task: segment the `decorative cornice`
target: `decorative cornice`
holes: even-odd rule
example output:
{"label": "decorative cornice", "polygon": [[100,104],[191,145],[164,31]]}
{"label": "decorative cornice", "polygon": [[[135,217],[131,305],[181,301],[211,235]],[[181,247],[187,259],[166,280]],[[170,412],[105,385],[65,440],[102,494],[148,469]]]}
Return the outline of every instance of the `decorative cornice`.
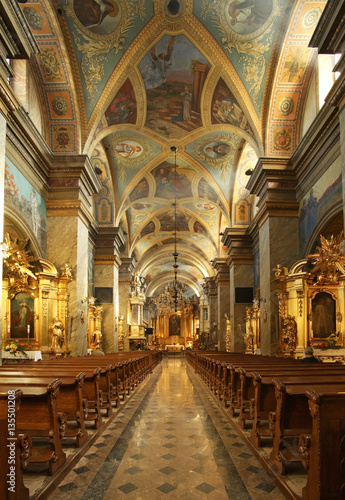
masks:
{"label": "decorative cornice", "polygon": [[81,200],[47,200],[46,203],[47,213],[47,217],[79,217],[84,223],[87,227],[94,226],[96,222],[93,216],[85,205]]}
{"label": "decorative cornice", "polygon": [[98,255],[96,252],[94,259],[95,266],[96,265],[110,265],[115,266],[118,270],[122,264],[122,262],[120,258],[116,255]]}
{"label": "decorative cornice", "polygon": [[277,200],[272,201],[266,200],[261,206],[254,219],[260,228],[266,220],[270,217],[298,218],[299,212],[299,202],[295,201],[291,201],[283,200],[279,201]]}

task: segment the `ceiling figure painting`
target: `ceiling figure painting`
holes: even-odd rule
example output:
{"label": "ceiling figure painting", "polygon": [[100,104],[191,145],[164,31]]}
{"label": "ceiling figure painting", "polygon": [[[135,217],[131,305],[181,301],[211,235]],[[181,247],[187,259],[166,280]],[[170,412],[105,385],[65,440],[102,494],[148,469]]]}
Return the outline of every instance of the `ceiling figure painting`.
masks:
{"label": "ceiling figure painting", "polygon": [[173,37],[165,35],[140,62],[139,67],[147,93],[147,113],[146,126],[170,138],[177,138],[190,131],[202,125],[200,113],[200,105],[203,83],[210,68],[210,64],[197,48],[183,35]]}

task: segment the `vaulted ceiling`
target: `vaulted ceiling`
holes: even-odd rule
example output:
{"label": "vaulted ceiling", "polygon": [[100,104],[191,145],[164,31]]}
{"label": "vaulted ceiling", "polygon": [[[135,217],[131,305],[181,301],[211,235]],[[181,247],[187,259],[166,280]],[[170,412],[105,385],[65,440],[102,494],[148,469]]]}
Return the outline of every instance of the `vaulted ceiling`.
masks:
{"label": "vaulted ceiling", "polygon": [[290,157],[301,137],[301,117],[315,52],[308,44],[326,2],[299,0],[159,0],[38,0],[20,5],[40,50],[34,60],[47,117],[46,136],[55,155],[84,153],[90,157],[102,180],[102,189],[95,199],[95,218],[100,226],[120,226],[126,235],[125,257],[136,257],[138,273],[147,278],[149,295],[158,291],[173,278],[173,255],[176,235],[180,281],[188,285],[191,292],[199,294],[203,278],[214,275],[212,260],[226,257],[227,251],[222,242],[221,233],[228,227],[246,228],[250,223],[255,211],[255,200],[246,188],[248,174],[260,156]]}

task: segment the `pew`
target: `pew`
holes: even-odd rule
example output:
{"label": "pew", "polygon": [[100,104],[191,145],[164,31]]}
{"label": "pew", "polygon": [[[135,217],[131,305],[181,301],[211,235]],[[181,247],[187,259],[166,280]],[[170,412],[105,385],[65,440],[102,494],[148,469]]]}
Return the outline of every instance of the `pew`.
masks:
{"label": "pew", "polygon": [[29,490],[24,484],[22,470],[26,468],[31,452],[32,445],[30,437],[26,435],[18,433],[16,422],[16,415],[18,414],[20,407],[22,391],[13,388],[10,393],[4,392],[0,392],[0,461],[1,465],[0,470],[0,498],[6,500],[29,500]]}
{"label": "pew", "polygon": [[321,390],[310,389],[305,391],[312,420],[312,429],[310,435],[302,434],[299,441],[300,451],[303,458],[303,462],[308,471],[307,484],[302,490],[302,500],[334,500],[343,499],[345,495],[345,392],[326,393]]}
{"label": "pew", "polygon": [[29,459],[29,463],[48,463],[48,474],[52,475],[66,462],[66,456],[62,449],[61,440],[64,433],[66,418],[64,413],[58,412],[57,403],[61,381],[57,379],[53,380],[47,386],[44,382],[42,385],[26,385],[24,377],[14,378],[10,377],[6,383],[5,379],[0,381],[0,394],[3,394],[20,386],[20,390],[22,391],[20,407],[16,417],[16,424],[19,433],[29,435],[32,440],[33,445]]}
{"label": "pew", "polygon": [[[287,466],[297,462],[301,463],[302,461],[298,445],[298,440],[301,434],[310,434],[312,427],[312,420],[308,404],[308,399],[305,392],[311,388],[309,384],[295,384],[287,385],[278,379],[273,379],[276,397],[276,410],[269,413],[269,422],[273,435],[273,447],[270,455],[270,459],[274,468],[281,474],[285,474]],[[317,382],[312,385],[312,389],[323,394],[332,393],[340,393],[345,391],[345,382],[335,382],[322,384]]]}
{"label": "pew", "polygon": [[[252,380],[254,395],[250,400],[249,417],[252,421],[251,438],[252,442],[257,446],[261,446],[263,438],[267,443],[267,439],[272,440],[272,433],[268,421],[269,413],[276,410],[276,401],[275,388],[272,378],[272,374],[268,375],[251,372],[249,375]],[[322,370],[323,374],[316,370],[303,370],[304,366],[301,370],[294,370],[293,373],[275,373],[285,385],[294,385],[322,383],[332,383],[335,376],[337,381],[341,380],[345,383],[345,370]],[[242,420],[241,424],[244,429],[246,415],[242,415]]]}
{"label": "pew", "polygon": [[49,376],[46,370],[38,369],[34,366],[29,368],[13,369],[12,367],[0,368],[0,383],[4,381],[4,378],[17,379],[23,377],[26,385],[41,385],[43,384],[48,385],[51,380],[59,376],[61,382],[57,404],[58,412],[65,413],[67,419],[65,429],[64,438],[75,438],[77,447],[81,446],[88,436],[88,433],[85,427],[85,420],[87,417],[88,409],[87,400],[83,398],[82,389],[85,377],[85,373],[81,372],[74,376],[74,370],[72,375],[53,370],[49,370]]}

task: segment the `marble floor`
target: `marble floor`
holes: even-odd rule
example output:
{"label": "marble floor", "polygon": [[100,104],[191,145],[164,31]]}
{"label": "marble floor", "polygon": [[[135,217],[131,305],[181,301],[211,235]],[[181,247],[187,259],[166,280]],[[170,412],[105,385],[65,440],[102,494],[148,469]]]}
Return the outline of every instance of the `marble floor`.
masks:
{"label": "marble floor", "polygon": [[266,471],[213,396],[193,372],[183,357],[166,357],[152,375],[138,387],[123,409],[110,418],[105,430],[95,439],[92,445],[49,494],[49,499],[54,500],[78,499],[83,500],[109,500],[118,499],[152,500],[165,498],[189,500],[196,499],[268,500],[286,498],[273,477]]}

